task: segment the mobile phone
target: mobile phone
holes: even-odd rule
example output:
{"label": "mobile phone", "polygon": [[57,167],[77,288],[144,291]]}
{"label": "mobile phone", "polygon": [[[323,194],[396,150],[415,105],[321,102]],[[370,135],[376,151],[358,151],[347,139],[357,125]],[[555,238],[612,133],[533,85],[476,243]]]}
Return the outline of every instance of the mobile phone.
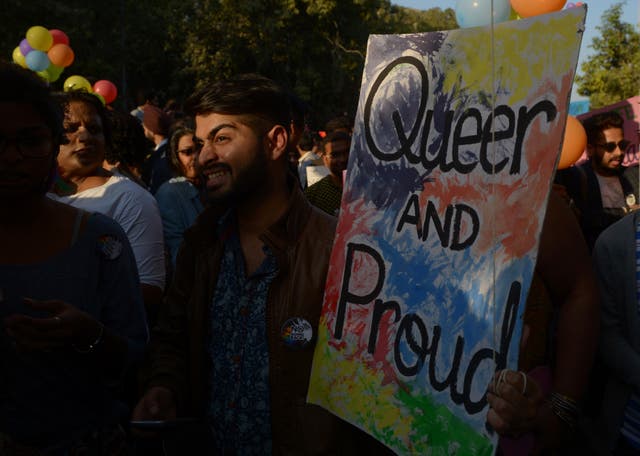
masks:
{"label": "mobile phone", "polygon": [[169,429],[178,427],[184,425],[194,423],[198,420],[195,418],[185,417],[181,417],[171,420],[131,420],[129,425],[133,428],[139,429],[152,430]]}

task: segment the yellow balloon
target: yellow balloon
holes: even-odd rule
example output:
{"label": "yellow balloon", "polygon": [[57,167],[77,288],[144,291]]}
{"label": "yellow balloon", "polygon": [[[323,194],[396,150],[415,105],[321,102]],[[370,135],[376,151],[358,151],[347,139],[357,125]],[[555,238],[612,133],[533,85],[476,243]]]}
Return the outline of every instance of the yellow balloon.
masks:
{"label": "yellow balloon", "polygon": [[85,78],[81,76],[77,75],[73,75],[66,79],[63,85],[63,89],[65,92],[72,91],[83,91],[87,92],[92,93],[92,87],[89,81]]}
{"label": "yellow balloon", "polygon": [[38,50],[45,52],[52,46],[53,42],[53,38],[49,30],[44,27],[40,26],[33,26],[27,30],[26,37],[27,41],[32,48]]}
{"label": "yellow balloon", "polygon": [[15,63],[19,65],[24,68],[27,68],[26,60],[21,51],[19,46],[14,49],[12,56],[14,64]]}

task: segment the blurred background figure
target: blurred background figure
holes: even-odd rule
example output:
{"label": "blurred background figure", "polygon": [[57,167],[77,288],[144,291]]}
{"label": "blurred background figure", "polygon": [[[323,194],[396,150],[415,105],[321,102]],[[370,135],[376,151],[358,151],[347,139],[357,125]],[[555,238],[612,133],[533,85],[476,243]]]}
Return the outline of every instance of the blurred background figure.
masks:
{"label": "blurred background figure", "polygon": [[196,166],[197,152],[193,142],[194,128],[190,122],[185,122],[177,127],[172,134],[169,145],[169,163],[176,177],[173,178],[161,185],[155,195],[162,219],[165,241],[171,260],[171,264],[174,269],[178,250],[182,242],[185,230],[192,225],[199,214],[204,208],[201,194],[199,190],[200,184]]}
{"label": "blurred background figure", "polygon": [[306,130],[303,134],[297,147],[300,157],[298,161],[298,174],[301,186],[304,190],[308,186],[307,171],[308,167],[322,167],[324,171],[324,175],[328,174],[328,169],[325,167],[319,152],[321,146],[322,140],[317,133]]}
{"label": "blurred background figure", "polygon": [[150,193],[125,177],[112,174],[103,167],[107,145],[110,144],[110,125],[103,104],[95,97],[87,92],[70,92],[57,94],[57,98],[64,112],[64,140],[57,158],[59,175],[48,195],[54,199],[88,211],[103,213],[118,222],[128,237],[135,256],[148,317],[153,321],[162,297],[165,281],[165,263],[162,224],[156,201]]}
{"label": "blurred background figure", "polygon": [[610,226],[601,235],[596,242],[593,253],[594,262],[602,303],[602,335],[600,341],[599,359],[603,370],[604,384],[602,408],[594,421],[593,434],[600,454],[625,455],[640,455],[640,422],[638,418],[640,407],[640,320],[639,312],[640,286],[640,214],[636,211]]}
{"label": "blurred background figure", "polygon": [[329,174],[316,183],[310,186],[304,191],[305,195],[311,204],[326,212],[331,215],[337,216],[340,208],[344,178],[343,173],[347,167],[351,141],[351,136],[347,133],[340,130],[336,130],[326,136],[323,141],[323,145],[321,151],[321,156],[325,167],[329,170]]}
{"label": "blurred background figure", "polygon": [[143,110],[143,126],[145,135],[153,144],[154,148],[143,164],[142,175],[142,180],[153,195],[161,185],[172,177],[173,175],[168,156],[168,143],[169,131],[171,127],[171,119],[163,110],[156,106],[147,104]]}
{"label": "blurred background figure", "polygon": [[142,125],[133,116],[114,110],[108,110],[107,113],[111,126],[111,144],[106,148],[105,155],[104,168],[115,174],[122,175],[144,187],[145,185],[141,179],[142,166],[147,156],[151,153],[150,142],[146,139]]}
{"label": "blurred background figure", "polygon": [[176,99],[172,98],[167,101],[164,106],[163,110],[169,118],[172,124],[175,122],[183,120],[185,116],[184,112],[183,112],[181,104]]}
{"label": "blurred background figure", "polygon": [[331,118],[325,125],[325,130],[327,134],[329,134],[335,131],[339,131],[344,132],[350,135],[352,134],[354,125],[354,121],[350,117],[345,114],[344,114]]}
{"label": "blurred background figure", "polygon": [[56,166],[56,156],[63,138],[62,111],[39,76],[18,66],[0,62],[0,208],[0,307],[0,455],[57,455],[98,454],[116,456],[127,454],[126,437],[122,424],[129,413],[120,398],[122,381],[142,357],[148,334],[134,257],[126,236],[117,223],[102,214],[87,212],[45,197]]}
{"label": "blurred background figure", "polygon": [[142,125],[143,119],[144,109],[145,105],[151,105],[158,106],[159,102],[158,97],[153,91],[141,89],[137,92],[136,97],[136,102],[137,106],[132,110],[131,109],[130,114],[138,120]]}

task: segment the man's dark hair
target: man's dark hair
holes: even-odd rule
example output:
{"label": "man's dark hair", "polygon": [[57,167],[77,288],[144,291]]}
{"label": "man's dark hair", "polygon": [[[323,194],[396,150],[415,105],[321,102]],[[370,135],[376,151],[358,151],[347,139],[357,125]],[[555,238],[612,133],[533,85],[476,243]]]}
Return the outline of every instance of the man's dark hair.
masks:
{"label": "man's dark hair", "polygon": [[216,82],[197,91],[185,102],[185,112],[192,117],[214,113],[243,116],[247,124],[259,135],[263,134],[275,125],[282,125],[288,132],[291,118],[290,97],[279,85],[272,80],[262,76],[253,74],[244,74],[231,79]]}
{"label": "man's dark hair", "polygon": [[328,134],[336,130],[351,133],[353,129],[353,122],[348,116],[344,115],[340,115],[331,119],[327,122],[325,126],[325,130]]}
{"label": "man's dark hair", "polygon": [[587,143],[591,145],[597,144],[603,140],[603,131],[610,128],[617,128],[624,129],[624,120],[616,111],[609,111],[594,115],[582,121],[582,123],[587,135]]}
{"label": "man's dark hair", "polygon": [[305,151],[309,151],[312,150],[315,143],[313,134],[312,132],[307,130],[308,131],[304,131],[298,144],[299,148]]}
{"label": "man's dark hair", "polygon": [[140,168],[152,149],[149,140],[145,137],[144,130],[137,118],[128,113],[114,110],[108,110],[107,113],[111,129],[111,145],[106,149],[105,156],[105,160],[109,163],[113,165],[119,162],[128,168]]}
{"label": "man's dark hair", "polygon": [[51,130],[55,143],[60,145],[63,135],[63,114],[61,108],[55,100],[47,84],[35,73],[30,70],[25,69],[15,64],[4,61],[0,61],[0,102],[8,102],[23,103],[32,105],[38,114],[42,116],[46,124]]}
{"label": "man's dark hair", "polygon": [[65,113],[69,110],[69,105],[73,102],[77,102],[84,103],[91,106],[95,109],[101,120],[103,127],[103,134],[105,138],[106,148],[108,149],[112,147],[111,142],[111,125],[106,109],[100,100],[94,95],[83,90],[73,90],[66,92],[57,92],[54,96]]}
{"label": "man's dark hair", "polygon": [[340,141],[344,141],[351,142],[351,137],[348,133],[338,130],[339,131],[334,131],[328,134],[323,138],[322,145],[322,154],[326,153],[325,152],[325,146],[329,143]]}

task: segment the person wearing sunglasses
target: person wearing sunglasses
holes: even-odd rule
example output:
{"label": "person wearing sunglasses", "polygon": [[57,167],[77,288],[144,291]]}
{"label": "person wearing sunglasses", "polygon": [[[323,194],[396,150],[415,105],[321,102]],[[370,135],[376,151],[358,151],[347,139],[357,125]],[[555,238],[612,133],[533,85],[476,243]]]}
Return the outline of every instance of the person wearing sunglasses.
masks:
{"label": "person wearing sunglasses", "polygon": [[609,111],[594,115],[584,120],[583,125],[587,134],[587,150],[588,160],[584,163],[558,172],[560,182],[564,185],[578,213],[582,229],[590,249],[602,231],[628,213],[638,208],[637,179],[632,179],[624,172],[623,163],[625,155],[631,144],[624,136],[624,120],[617,112]]}

